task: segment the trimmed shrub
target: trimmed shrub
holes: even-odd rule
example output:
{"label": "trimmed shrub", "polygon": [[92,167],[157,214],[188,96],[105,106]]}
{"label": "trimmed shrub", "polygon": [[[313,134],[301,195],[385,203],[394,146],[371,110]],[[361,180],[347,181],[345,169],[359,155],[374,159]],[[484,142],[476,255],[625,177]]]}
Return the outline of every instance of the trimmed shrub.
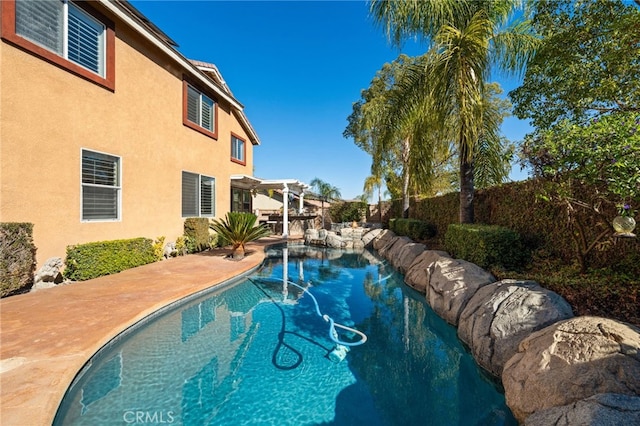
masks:
{"label": "trimmed shrub", "polygon": [[67,278],[76,281],[86,280],[120,272],[124,270],[154,262],[157,260],[152,240],[145,238],[137,238],[133,239],[96,242],[67,247],[66,268],[63,275]]}
{"label": "trimmed shrub", "polygon": [[33,224],[29,223],[0,223],[0,297],[4,297],[21,291],[33,285],[34,274],[36,263],[35,256],[36,250],[33,240]]}
{"label": "trimmed shrub", "polygon": [[186,238],[187,249],[189,253],[193,253],[200,252],[209,248],[210,237],[209,228],[210,223],[208,218],[186,218],[184,224],[184,234]]}
{"label": "trimmed shrub", "polygon": [[395,218],[397,219],[390,219],[388,228],[398,235],[408,237],[415,241],[433,238],[436,234],[436,227],[429,223],[415,219]]}
{"label": "trimmed shrub", "polygon": [[491,266],[501,266],[505,268],[519,268],[526,264],[530,256],[521,241],[518,233],[507,228],[491,225],[465,224],[453,224],[448,227],[445,237],[446,250],[453,256],[473,263],[485,269]]}

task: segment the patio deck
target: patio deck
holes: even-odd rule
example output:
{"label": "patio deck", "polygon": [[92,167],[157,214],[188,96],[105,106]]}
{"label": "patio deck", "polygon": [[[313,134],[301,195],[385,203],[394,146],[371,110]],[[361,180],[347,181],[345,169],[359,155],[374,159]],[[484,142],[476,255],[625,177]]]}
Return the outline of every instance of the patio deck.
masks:
{"label": "patio deck", "polygon": [[264,246],[286,241],[278,237],[268,237],[247,245],[247,257],[240,261],[233,261],[223,258],[230,250],[218,249],[199,254],[180,257],[135,268],[113,275],[6,298],[0,300],[0,422],[3,426],[50,425],[64,394],[78,372],[92,355],[119,333],[151,313],[175,301],[223,282],[259,266],[264,259]]}

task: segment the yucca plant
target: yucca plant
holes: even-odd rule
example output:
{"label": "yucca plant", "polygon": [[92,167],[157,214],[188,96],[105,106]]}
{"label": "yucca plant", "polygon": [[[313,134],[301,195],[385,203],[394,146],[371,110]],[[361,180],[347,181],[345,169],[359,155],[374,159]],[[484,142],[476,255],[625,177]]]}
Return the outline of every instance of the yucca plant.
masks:
{"label": "yucca plant", "polygon": [[245,245],[247,243],[269,235],[271,231],[265,225],[256,225],[257,216],[251,213],[241,212],[228,212],[223,220],[215,219],[210,226],[218,235],[221,240],[232,246],[231,258],[236,259],[242,259],[245,255]]}

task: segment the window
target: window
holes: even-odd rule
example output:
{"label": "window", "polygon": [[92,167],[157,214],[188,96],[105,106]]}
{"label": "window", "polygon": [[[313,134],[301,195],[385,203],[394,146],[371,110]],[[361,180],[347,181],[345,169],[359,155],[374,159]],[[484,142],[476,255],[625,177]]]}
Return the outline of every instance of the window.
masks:
{"label": "window", "polygon": [[217,106],[216,102],[189,84],[184,81],[184,104],[183,123],[187,126],[213,138],[217,138],[216,119]]}
{"label": "window", "polygon": [[246,189],[236,188],[231,187],[231,197],[232,201],[231,210],[233,212],[252,212],[252,196],[250,190]]}
{"label": "window", "polygon": [[238,163],[244,165],[246,164],[245,157],[245,141],[236,135],[232,133],[231,138],[231,160]]}
{"label": "window", "polygon": [[114,59],[115,38],[114,25],[86,3],[75,3],[64,0],[2,0],[3,21],[2,26],[2,37],[32,53],[82,77],[113,90],[115,86]]}
{"label": "window", "polygon": [[82,150],[82,212],[81,216],[83,221],[93,221],[116,220],[120,220],[120,201],[121,195],[120,176],[121,170],[119,157],[86,150]]}
{"label": "window", "polygon": [[213,217],[215,213],[215,179],[210,177],[182,171],[182,217]]}

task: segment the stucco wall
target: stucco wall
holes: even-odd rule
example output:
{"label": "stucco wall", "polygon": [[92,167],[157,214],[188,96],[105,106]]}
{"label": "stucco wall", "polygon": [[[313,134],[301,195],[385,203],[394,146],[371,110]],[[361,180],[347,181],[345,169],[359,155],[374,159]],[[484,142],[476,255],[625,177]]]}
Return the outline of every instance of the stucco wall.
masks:
{"label": "stucco wall", "polygon": [[[218,141],[182,125],[182,77],[185,71],[111,16],[116,23],[115,75],[115,93],[91,83],[3,41],[0,45],[0,139],[0,168],[1,172],[0,221],[33,222],[38,265],[51,256],[65,256],[66,245],[93,241],[140,237],[155,238],[162,235],[171,240],[182,234],[184,220],[181,215],[181,174],[183,170],[216,178],[216,217],[224,216],[230,206],[230,174],[251,174],[253,167],[253,148],[246,133],[231,112],[229,105],[220,104],[218,110]],[[121,157],[122,179],[121,220],[112,222],[81,222],[81,152],[83,148]],[[247,147],[245,167],[230,161],[230,132],[245,137]]]}

